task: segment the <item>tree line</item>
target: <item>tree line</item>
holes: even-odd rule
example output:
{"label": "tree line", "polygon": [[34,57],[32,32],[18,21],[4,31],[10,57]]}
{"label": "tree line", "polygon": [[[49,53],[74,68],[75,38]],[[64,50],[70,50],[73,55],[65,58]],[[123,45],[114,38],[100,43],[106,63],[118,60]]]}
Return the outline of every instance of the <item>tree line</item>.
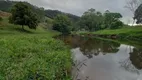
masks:
{"label": "tree line", "polygon": [[[121,19],[119,18],[122,18],[122,15],[119,13],[109,12],[111,11],[107,10],[106,11],[105,13],[101,13],[101,12],[95,10],[95,9],[92,8],[87,11],[85,12],[84,13],[81,17],[77,22],[77,23],[70,24],[72,23],[69,18],[66,17],[68,16],[62,15],[58,15],[56,18],[55,16],[53,28],[55,30],[57,30],[63,33],[70,33],[72,31],[77,31],[81,30],[88,31],[96,31],[106,29],[117,29],[123,27],[123,22],[119,20]],[[76,26],[73,26],[73,24],[76,24]]]}
{"label": "tree line", "polygon": [[[123,16],[119,13],[115,12],[111,12],[108,10],[107,10],[103,13],[100,12],[95,10],[95,9],[92,8],[88,10],[89,11],[84,12],[80,19],[75,23],[68,25],[68,26],[72,25],[71,28],[67,28],[71,30],[67,30],[70,31],[81,31],[79,30],[88,31],[96,31],[106,29],[117,29],[123,27],[125,24],[120,20],[122,17]],[[135,21],[137,25],[138,24],[142,24],[142,3],[138,0],[129,0],[126,7],[127,8],[132,12],[134,16],[133,17],[134,22],[132,23],[133,25]],[[58,28],[58,32],[59,30],[60,32],[60,28]],[[64,22],[61,24],[65,24]],[[57,28],[55,29],[56,31],[57,29]],[[68,33],[70,33],[69,31]]]}
{"label": "tree line", "polygon": [[[96,31],[104,29],[114,29],[121,28],[123,26],[123,22],[120,21],[120,18],[122,18],[122,15],[119,13],[114,13],[107,10],[105,13],[101,13],[101,12],[95,10],[95,9],[92,8],[88,10],[89,11],[84,12],[84,14],[75,22],[68,17],[67,15],[63,14],[59,14],[55,16],[54,15],[53,22],[53,30],[56,30],[64,34],[68,34],[72,32],[70,31],[77,31],[81,30],[90,31]],[[9,22],[14,24],[21,25],[23,30],[25,25],[29,27],[31,29],[36,29],[36,27],[40,21],[39,20],[37,16],[39,15],[35,13],[34,12],[30,6],[25,3],[21,2],[16,3],[14,6],[13,6],[11,10],[12,16],[9,17]]]}
{"label": "tree line", "polygon": [[106,10],[105,13],[101,13],[101,12],[95,10],[95,9],[92,8],[87,11],[85,12],[84,13],[81,18],[79,22],[80,26],[81,25],[80,29],[82,29],[90,31],[96,31],[108,28],[109,29],[117,29],[123,26],[123,22],[119,20],[121,19],[119,18],[122,18],[122,15],[119,13],[110,12],[109,10]]}

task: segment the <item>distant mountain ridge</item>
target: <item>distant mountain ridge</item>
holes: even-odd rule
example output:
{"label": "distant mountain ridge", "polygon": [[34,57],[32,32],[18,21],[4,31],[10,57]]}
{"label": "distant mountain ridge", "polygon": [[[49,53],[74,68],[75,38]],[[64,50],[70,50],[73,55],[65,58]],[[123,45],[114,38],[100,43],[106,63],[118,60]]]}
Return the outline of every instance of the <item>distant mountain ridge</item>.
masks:
{"label": "distant mountain ridge", "polygon": [[49,10],[45,10],[45,16],[46,16],[53,19],[53,18],[59,14],[63,14],[68,16],[68,17],[74,21],[80,20],[79,19],[80,17],[69,13],[65,13],[58,10],[53,10],[47,9]]}

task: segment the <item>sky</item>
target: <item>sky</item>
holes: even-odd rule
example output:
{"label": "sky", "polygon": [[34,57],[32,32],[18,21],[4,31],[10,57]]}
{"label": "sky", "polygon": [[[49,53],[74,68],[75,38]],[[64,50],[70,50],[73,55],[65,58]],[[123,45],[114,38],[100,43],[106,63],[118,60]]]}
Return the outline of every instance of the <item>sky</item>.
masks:
{"label": "sky", "polygon": [[93,8],[97,10],[98,11],[104,12],[104,11],[108,10],[112,12],[118,12],[122,14],[123,16],[122,21],[127,24],[128,24],[132,23],[132,19],[133,15],[131,11],[129,11],[126,7],[125,9],[126,4],[126,0],[14,0],[17,1],[26,1],[30,3],[39,7],[44,7],[46,9],[50,9],[59,10],[67,13],[71,13],[75,15],[81,16],[84,12],[91,8]]}

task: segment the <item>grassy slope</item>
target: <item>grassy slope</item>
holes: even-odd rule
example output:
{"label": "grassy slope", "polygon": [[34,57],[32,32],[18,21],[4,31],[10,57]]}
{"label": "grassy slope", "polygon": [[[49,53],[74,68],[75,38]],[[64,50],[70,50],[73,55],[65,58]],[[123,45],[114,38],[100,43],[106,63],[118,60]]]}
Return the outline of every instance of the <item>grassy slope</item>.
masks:
{"label": "grassy slope", "polygon": [[142,26],[139,26],[135,27],[125,27],[120,29],[112,30],[105,30],[94,32],[94,34],[107,34],[105,35],[109,34],[107,35],[112,34],[126,34],[134,36],[142,36]]}
{"label": "grassy slope", "polygon": [[141,49],[142,47],[142,43],[138,41],[126,39],[118,39],[116,40],[103,38],[98,37],[94,37],[96,38],[108,41],[110,41],[122,44],[134,46],[134,47],[139,48]]}
{"label": "grassy slope", "polygon": [[118,35],[126,37],[131,37],[135,38],[133,37],[138,38],[142,38],[142,26],[137,26],[135,27],[125,27],[120,29],[112,30],[107,29],[109,30],[105,29],[107,30],[102,30],[95,32],[80,32],[77,34],[91,34],[104,35]]}
{"label": "grassy slope", "polygon": [[63,43],[52,38],[53,36],[58,34],[58,33],[51,31],[45,31],[43,28],[39,27],[38,28],[35,32],[35,30],[28,30],[30,29],[26,28],[27,31],[23,32],[21,32],[20,26],[13,25],[8,23],[8,21],[6,17],[2,18],[4,19],[0,24],[0,68],[0,80],[41,80],[39,79],[46,80],[66,80],[70,79],[71,60],[71,56],[69,48],[68,48]]}

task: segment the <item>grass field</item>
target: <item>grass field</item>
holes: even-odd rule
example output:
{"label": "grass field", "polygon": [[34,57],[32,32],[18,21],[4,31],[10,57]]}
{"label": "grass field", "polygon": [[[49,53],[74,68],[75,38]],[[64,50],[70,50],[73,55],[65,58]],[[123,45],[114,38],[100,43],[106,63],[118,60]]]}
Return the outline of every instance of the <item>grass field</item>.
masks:
{"label": "grass field", "polygon": [[88,34],[101,35],[117,35],[126,37],[137,38],[142,38],[142,26],[137,26],[133,27],[124,27],[120,29],[111,30],[109,29],[102,30],[95,32],[79,32],[76,34]]}
{"label": "grass field", "polygon": [[105,35],[110,34],[126,34],[134,36],[142,36],[142,26],[137,26],[135,27],[125,27],[120,29],[112,30],[105,30],[94,32],[92,33],[97,34],[107,34]]}
{"label": "grass field", "polygon": [[53,39],[52,37],[59,34],[58,32],[43,29],[39,24],[39,26],[37,30],[31,30],[25,27],[26,30],[24,31],[21,30],[21,26],[13,25],[14,24],[9,24],[8,21],[7,17],[3,17],[3,21],[1,22],[0,23],[0,80],[70,80],[71,78],[70,72],[71,70],[71,58],[70,49],[66,46],[65,46],[63,42]]}

